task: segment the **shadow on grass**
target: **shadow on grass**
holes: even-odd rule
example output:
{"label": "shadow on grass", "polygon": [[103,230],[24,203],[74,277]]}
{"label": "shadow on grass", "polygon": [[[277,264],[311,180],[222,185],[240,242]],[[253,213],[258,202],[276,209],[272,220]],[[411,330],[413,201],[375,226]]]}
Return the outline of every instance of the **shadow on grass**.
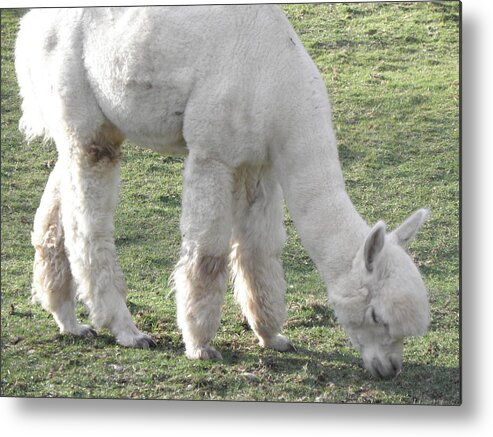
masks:
{"label": "shadow on grass", "polygon": [[[392,403],[387,398],[398,397],[404,400],[401,404],[460,405],[460,369],[428,364],[404,363],[403,371],[396,378],[383,380],[372,377],[364,368],[360,358],[351,354],[336,352],[326,354],[299,348],[297,353],[284,354],[280,358],[273,356],[273,352],[262,351],[258,354],[249,354],[236,351],[232,353],[223,352],[224,360],[223,365],[234,366],[239,363],[254,366],[254,370],[261,373],[267,380],[280,374],[288,381],[296,379],[296,384],[284,384],[283,395],[289,399],[300,399],[306,396],[308,402],[319,401],[333,403]],[[276,398],[267,400],[276,401]]]}
{"label": "shadow on grass", "polygon": [[[177,369],[171,376],[175,383],[183,378],[183,385],[191,384],[198,390],[197,397],[203,390],[204,400],[211,394],[226,401],[230,392],[236,397],[245,396],[244,400],[259,400],[276,401],[293,399],[297,402],[360,403],[390,403],[389,399],[403,399],[402,403],[460,405],[460,370],[428,363],[405,362],[402,373],[396,378],[389,380],[374,379],[363,367],[360,357],[354,353],[341,351],[321,352],[299,347],[297,352],[281,353],[256,347],[240,346],[232,348],[229,343],[223,342],[217,345],[223,356],[223,361],[189,361],[184,358],[184,348],[180,338],[174,333],[153,335],[158,346],[147,353],[118,346],[113,336],[103,330],[94,338],[83,338],[58,334],[40,339],[35,343],[48,357],[60,350],[65,350],[63,356],[68,358],[66,365],[71,367],[84,366],[86,362],[85,354],[89,352],[94,359],[111,357],[116,348],[125,351],[126,361],[145,357],[159,367],[163,363],[163,369],[170,365]],[[164,377],[166,383],[168,372],[151,370],[146,384],[156,382]],[[140,386],[139,392],[146,397],[148,390],[155,395],[150,387]],[[72,353],[74,349],[78,350],[76,356]],[[236,391],[231,391],[231,386],[236,387]]]}
{"label": "shadow on grass", "polygon": [[329,328],[335,326],[337,323],[334,311],[326,305],[316,303],[312,303],[302,307],[300,311],[304,311],[305,315],[298,317],[290,317],[285,324],[285,328],[312,328],[316,327]]}
{"label": "shadow on grass", "polygon": [[[60,334],[46,335],[35,341],[35,348],[41,352],[42,359],[61,353],[60,357],[68,357],[67,366],[84,366],[87,360],[107,359],[117,353],[130,362],[145,360],[154,363],[144,386],[139,386],[139,396],[159,396],[151,389],[154,383],[168,383],[167,379],[170,374],[173,382],[186,387],[191,384],[197,391],[197,397],[207,399],[210,394],[219,399],[227,399],[230,394],[236,399],[278,401],[284,399],[298,402],[359,403],[408,403],[455,405],[460,404],[460,369],[430,363],[404,362],[403,372],[396,378],[389,380],[379,380],[374,378],[363,368],[360,356],[343,346],[328,352],[297,345],[297,352],[281,353],[243,342],[217,340],[215,344],[224,357],[220,362],[197,362],[184,359],[184,347],[173,316],[164,314],[159,316],[144,305],[129,303],[129,307],[136,318],[139,328],[151,334],[158,346],[150,351],[140,351],[119,346],[109,331],[99,331],[96,338],[83,338]],[[324,327],[336,320],[333,312],[325,306],[314,302],[299,309],[306,315],[290,321],[291,327],[310,328]],[[182,393],[177,392],[177,397],[186,396]],[[183,384],[178,380],[183,376]],[[173,371],[166,370],[170,365]],[[168,393],[166,398],[173,398]],[[240,332],[241,336],[248,333]],[[158,378],[165,378],[164,382]]]}
{"label": "shadow on grass", "polygon": [[[110,346],[113,346],[117,344],[115,338],[111,334],[107,333],[98,332],[92,337],[81,337],[69,334],[65,334],[59,333],[54,337],[54,341],[56,341],[61,347],[66,346],[76,346],[87,347],[89,346],[93,348],[98,349]],[[45,341],[51,343],[53,340],[47,340]]]}
{"label": "shadow on grass", "polygon": [[[92,350],[105,349],[103,348],[114,347],[122,348],[125,350],[132,350],[132,348],[125,347],[118,344],[115,338],[111,333],[102,331],[104,332],[99,332],[93,337],[79,337],[74,335],[57,333],[52,339],[41,340],[37,342],[38,347],[46,344],[56,342],[60,348],[67,347],[79,347],[83,350],[87,351],[88,346]],[[171,335],[161,334],[156,335],[151,336],[157,345],[149,349],[157,353],[162,353],[171,354],[176,356],[180,356],[184,354],[184,346]]]}

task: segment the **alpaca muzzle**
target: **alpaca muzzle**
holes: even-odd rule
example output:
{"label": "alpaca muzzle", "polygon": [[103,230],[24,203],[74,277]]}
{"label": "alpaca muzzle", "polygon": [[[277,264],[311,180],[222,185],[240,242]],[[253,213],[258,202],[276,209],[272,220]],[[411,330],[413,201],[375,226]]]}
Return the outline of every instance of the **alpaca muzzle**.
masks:
{"label": "alpaca muzzle", "polygon": [[377,357],[373,357],[368,365],[365,362],[365,368],[375,377],[381,379],[389,379],[398,376],[401,371],[402,365],[402,360],[396,357],[391,356],[381,359]]}

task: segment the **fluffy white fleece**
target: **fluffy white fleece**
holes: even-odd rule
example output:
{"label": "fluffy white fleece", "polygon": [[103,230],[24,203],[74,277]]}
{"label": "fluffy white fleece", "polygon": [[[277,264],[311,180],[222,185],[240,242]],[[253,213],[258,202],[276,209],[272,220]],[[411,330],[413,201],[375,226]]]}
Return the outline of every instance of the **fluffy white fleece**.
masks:
{"label": "fluffy white fleece", "polygon": [[340,321],[361,353],[367,368],[376,376],[393,376],[401,369],[403,337],[425,333],[429,321],[427,293],[419,272],[404,249],[426,218],[427,212],[420,209],[395,231],[387,235],[383,221],[370,228],[355,210],[345,190],[331,119],[331,110],[323,80],[289,22],[276,5],[244,6],[55,9],[33,10],[22,19],[16,47],[16,69],[23,102],[20,126],[29,139],[40,135],[55,142],[59,160],[49,180],[35,219],[32,239],[36,250],[32,296],[53,314],[62,332],[92,336],[92,329],[77,322],[74,309],[76,296],[89,307],[94,328],[109,327],[121,345],[147,347],[153,344],[152,339],[137,329],[125,304],[127,289],[117,260],[113,235],[113,216],[118,197],[120,145],[126,138],[163,153],[186,153],[181,225],[182,253],[171,281],[176,291],[178,321],[189,358],[220,358],[220,354],[210,344],[218,328],[229,263],[233,269],[235,295],[261,345],[284,351],[293,347],[280,333],[286,314],[284,299],[285,283],[279,256],[285,238],[282,207],[284,198],[304,245],[327,284],[330,300]]}

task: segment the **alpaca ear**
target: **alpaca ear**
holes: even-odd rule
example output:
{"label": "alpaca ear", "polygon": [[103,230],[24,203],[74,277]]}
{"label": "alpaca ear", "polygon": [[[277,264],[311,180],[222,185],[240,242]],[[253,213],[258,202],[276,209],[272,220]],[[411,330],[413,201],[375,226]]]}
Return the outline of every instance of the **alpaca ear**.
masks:
{"label": "alpaca ear", "polygon": [[364,250],[363,252],[365,264],[367,271],[372,272],[374,268],[374,263],[376,258],[381,251],[384,245],[385,239],[386,229],[384,221],[379,221],[371,230],[369,234],[366,238],[364,245]]}
{"label": "alpaca ear", "polygon": [[400,246],[405,247],[409,242],[413,240],[422,225],[430,215],[430,211],[426,209],[420,209],[413,214],[408,218],[395,230],[391,234],[395,240]]}

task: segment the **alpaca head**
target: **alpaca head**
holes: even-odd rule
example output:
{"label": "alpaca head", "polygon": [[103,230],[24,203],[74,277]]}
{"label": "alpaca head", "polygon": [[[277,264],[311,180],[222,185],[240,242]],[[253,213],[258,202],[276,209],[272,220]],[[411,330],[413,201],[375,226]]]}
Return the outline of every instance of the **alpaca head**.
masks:
{"label": "alpaca head", "polygon": [[402,365],[403,343],[405,337],[425,334],[429,324],[429,312],[427,291],[417,268],[405,249],[406,245],[413,239],[428,215],[428,210],[419,210],[408,218],[401,226],[391,233],[386,234],[385,225],[381,220],[372,228],[354,259],[350,272],[338,281],[334,291],[332,300],[338,320],[345,329],[353,344],[361,353],[365,368],[376,377],[393,377],[399,373]]}

